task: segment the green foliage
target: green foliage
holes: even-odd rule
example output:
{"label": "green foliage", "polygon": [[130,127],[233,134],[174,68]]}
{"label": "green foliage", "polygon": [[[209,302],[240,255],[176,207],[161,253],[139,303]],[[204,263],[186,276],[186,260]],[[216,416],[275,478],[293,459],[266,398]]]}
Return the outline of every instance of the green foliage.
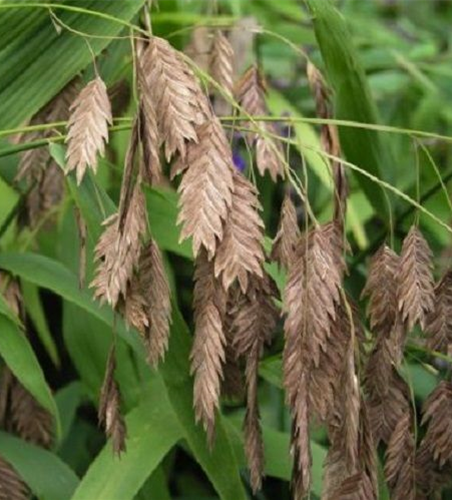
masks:
{"label": "green foliage", "polygon": [[[0,455],[10,462],[38,500],[165,500],[169,498],[220,498],[224,500],[290,498],[291,458],[289,453],[291,424],[283,393],[282,372],[283,327],[279,324],[272,345],[266,349],[258,370],[266,478],[262,492],[252,495],[242,433],[244,401],[222,400],[213,449],[208,447],[204,430],[195,421],[190,355],[194,326],[191,304],[194,259],[190,241],[180,242],[178,196],[172,183],[144,188],[150,232],[161,250],[172,291],[172,322],[168,353],[158,369],[150,369],[138,330],[127,327],[121,316],[93,299],[94,249],[108,216],[117,211],[124,161],[137,102],[131,34],[140,39],[147,34],[142,0],[35,2],[0,2],[0,269],[20,280],[25,317],[17,317],[0,294],[0,372],[5,366],[53,417],[55,441],[47,451],[0,430]],[[334,203],[334,179],[322,147],[320,127],[325,121],[316,119],[314,103],[305,74],[306,59],[312,60],[324,75],[332,93],[334,120],[325,120],[337,126],[350,185],[345,230],[353,255],[347,258],[349,270],[345,288],[357,300],[365,279],[364,261],[385,239],[398,250],[412,220],[418,221],[434,252],[437,269],[443,269],[450,253],[450,202],[452,114],[449,25],[452,21],[452,8],[444,2],[383,2],[299,0],[227,0],[207,1],[159,0],[159,10],[150,9],[153,32],[182,50],[187,44],[194,25],[229,27],[243,17],[253,17],[258,25],[250,59],[257,58],[265,73],[268,85],[267,104],[279,127],[285,121],[290,130],[282,139],[289,165],[309,199],[309,206],[298,203],[300,223],[304,225],[309,207],[321,223],[330,220]],[[131,95],[111,128],[109,144],[96,176],[90,170],[78,186],[73,173],[65,178],[64,198],[37,227],[22,227],[20,218],[29,185],[14,180],[22,152],[38,146],[65,171],[65,123],[51,123],[49,136],[33,144],[11,141],[15,134],[27,131],[25,123],[78,74],[87,82],[97,71],[112,89],[124,81]],[[127,426],[127,451],[118,459],[97,423],[96,413],[109,350],[115,342],[121,405]],[[416,329],[406,346],[402,375],[409,384],[417,413],[451,362],[447,355],[429,352],[419,341],[423,334]],[[288,191],[295,192],[289,181],[273,184],[268,176],[255,178],[247,146],[233,142],[234,150],[247,164],[247,172],[259,190],[265,224],[265,247],[268,254],[276,232],[282,196]],[[322,496],[323,467],[329,444],[324,429],[314,428],[311,437],[313,465],[312,499]],[[80,255],[75,210],[79,211],[87,225],[85,287],[79,288]],[[267,263],[265,268],[283,291],[287,275],[275,265]],[[380,498],[389,496],[381,473]],[[228,127],[235,121],[226,115],[222,122]],[[207,76],[201,72],[201,81],[210,88]]]}

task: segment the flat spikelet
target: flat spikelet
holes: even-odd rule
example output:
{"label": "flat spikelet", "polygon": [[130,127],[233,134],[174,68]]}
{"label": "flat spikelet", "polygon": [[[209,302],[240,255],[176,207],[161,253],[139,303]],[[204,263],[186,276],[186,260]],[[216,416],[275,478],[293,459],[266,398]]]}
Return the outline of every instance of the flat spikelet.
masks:
{"label": "flat spikelet", "polygon": [[337,490],[336,490],[331,498],[337,500],[375,500],[376,497],[372,483],[370,479],[366,474],[360,472],[351,476],[344,480]]}
{"label": "flat spikelet", "polygon": [[427,431],[422,443],[430,452],[434,460],[439,467],[443,467],[447,464],[452,466],[452,383],[443,379],[425,401],[423,408],[423,412],[422,425],[428,424]]}
{"label": "flat spikelet", "polygon": [[126,296],[128,286],[140,257],[142,238],[146,230],[145,199],[138,184],[133,192],[129,207],[125,214],[123,230],[119,227],[120,222],[118,214],[114,214],[104,221],[106,228],[102,234],[95,248],[95,257],[98,264],[95,277],[90,286],[95,288],[94,296],[114,307],[118,304],[120,296]]}
{"label": "flat spikelet", "polygon": [[404,241],[400,258],[398,277],[398,307],[404,322],[406,322],[408,330],[411,330],[417,322],[424,329],[428,313],[432,311],[434,307],[434,286],[432,274],[432,254],[430,248],[417,227],[413,225]]}
{"label": "flat spikelet", "polygon": [[366,284],[362,292],[361,297],[369,296],[369,301],[367,312],[370,319],[370,327],[377,333],[387,337],[395,323],[397,314],[397,282],[396,277],[399,264],[399,257],[385,244],[380,247],[371,260]]}
{"label": "flat spikelet", "polygon": [[177,224],[182,224],[181,240],[191,237],[193,238],[193,251],[196,257],[203,246],[206,250],[210,259],[215,253],[218,242],[223,239],[224,231],[223,225],[227,218],[232,204],[232,195],[234,187],[232,153],[222,127],[217,118],[213,118],[198,128],[198,143],[192,142],[187,145],[187,152],[184,165],[187,170],[184,175],[178,190],[180,194],[180,211]]}
{"label": "flat spikelet", "polygon": [[427,347],[431,350],[447,354],[449,349],[452,344],[452,271],[447,271],[435,288],[434,309],[427,317],[425,331],[427,338]]}
{"label": "flat spikelet", "polygon": [[233,172],[233,187],[232,202],[229,214],[224,227],[223,239],[218,245],[215,257],[215,276],[220,278],[226,291],[236,279],[245,294],[248,284],[250,275],[263,276],[262,266],[264,261],[263,240],[263,234],[264,224],[258,212],[261,208],[258,198],[256,189],[241,173]]}
{"label": "flat spikelet", "polygon": [[219,401],[222,376],[222,367],[225,361],[225,344],[226,340],[223,325],[227,297],[221,286],[215,278],[213,270],[213,262],[209,261],[204,250],[198,256],[196,260],[194,298],[195,322],[195,335],[190,357],[191,363],[191,372],[194,376],[194,403],[196,422],[201,421],[206,432],[209,444],[213,445],[216,412],[219,406]]}
{"label": "flat spikelet", "polygon": [[148,327],[145,332],[148,355],[148,360],[152,366],[156,367],[159,361],[163,358],[168,347],[171,319],[171,310],[170,289],[164,267],[162,255],[155,241],[151,239],[144,248],[141,255],[138,270],[141,287],[141,293],[145,300],[145,310],[148,321]]}
{"label": "flat spikelet", "polygon": [[112,347],[108,357],[104,380],[101,390],[98,412],[99,423],[104,426],[107,437],[112,439],[113,452],[118,455],[126,450],[126,435],[127,433],[124,420],[121,414],[120,407],[120,396],[119,389],[114,377],[116,366],[115,348]]}
{"label": "flat spikelet", "polygon": [[5,460],[1,455],[0,457],[0,500],[29,500],[29,495],[28,488],[11,464]]}
{"label": "flat spikelet", "polygon": [[186,141],[198,141],[196,127],[202,124],[210,114],[206,99],[201,90],[191,70],[179,54],[166,40],[153,36],[150,40],[147,48],[142,57],[142,65],[147,85],[147,92],[154,107],[161,139],[165,144],[165,154],[168,162],[177,150],[181,156],[185,156],[186,148]]}
{"label": "flat spikelet", "polygon": [[228,97],[232,98],[234,82],[233,68],[234,56],[234,51],[228,39],[220,30],[216,30],[213,40],[210,64],[210,70],[212,78],[219,84],[221,85],[222,89]]}
{"label": "flat spikelet", "polygon": [[415,500],[415,443],[411,428],[412,417],[409,411],[399,420],[392,434],[387,446],[385,468],[384,467],[385,477],[391,492],[391,499],[398,500]]}
{"label": "flat spikelet", "polygon": [[[262,122],[256,123],[250,120],[244,123],[244,127],[257,131],[248,134],[248,140],[255,143],[256,157],[256,165],[260,174],[264,175],[267,170],[274,182],[278,176],[284,177],[284,153],[280,142],[271,135],[278,135],[274,124],[270,122]],[[236,99],[247,114],[253,117],[268,115],[268,109],[265,102],[265,84],[257,66],[251,66],[245,73],[236,85],[235,92]]]}
{"label": "flat spikelet", "polygon": [[105,144],[108,140],[108,125],[112,123],[112,114],[106,86],[100,77],[97,77],[85,86],[71,106],[71,114],[68,124],[68,133],[66,141],[68,145],[66,156],[67,160],[67,172],[76,170],[77,183],[80,184],[88,166],[95,172],[97,171],[97,154],[104,155]]}
{"label": "flat spikelet", "polygon": [[281,266],[288,269],[294,256],[296,245],[300,237],[300,230],[298,224],[296,209],[291,199],[289,194],[286,194],[282,206],[278,229],[277,233],[274,240],[271,255],[271,259],[275,261]]}
{"label": "flat spikelet", "polygon": [[373,436],[376,447],[381,441],[388,443],[400,419],[410,411],[409,389],[406,383],[400,376],[392,366],[384,395],[378,389],[379,385],[373,382],[371,374],[367,371],[365,383],[369,416]]}

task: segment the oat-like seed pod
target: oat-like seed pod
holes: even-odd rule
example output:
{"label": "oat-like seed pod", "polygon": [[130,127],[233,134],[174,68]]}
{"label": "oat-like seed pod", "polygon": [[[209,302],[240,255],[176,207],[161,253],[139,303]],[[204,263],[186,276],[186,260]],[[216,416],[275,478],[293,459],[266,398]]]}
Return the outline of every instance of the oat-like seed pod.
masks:
{"label": "oat-like seed pod", "polygon": [[384,467],[385,477],[391,492],[391,499],[398,500],[413,500],[416,498],[415,491],[415,443],[412,431],[412,416],[410,411],[399,420],[392,434],[387,446],[385,468]]}
{"label": "oat-like seed pod", "polygon": [[434,286],[432,274],[432,253],[426,241],[417,227],[413,226],[404,240],[400,260],[398,276],[398,307],[403,320],[407,325],[407,329],[410,331],[417,322],[424,329],[427,316],[434,308]]}
{"label": "oat-like seed pod", "polygon": [[243,293],[247,289],[250,275],[263,276],[262,266],[264,261],[263,240],[263,233],[264,225],[259,213],[261,207],[258,200],[256,188],[240,173],[234,171],[233,178],[234,183],[231,208],[224,227],[223,239],[218,245],[215,257],[215,276],[220,277],[226,291],[237,278]]}
{"label": "oat-like seed pod", "polygon": [[227,95],[232,98],[234,82],[233,71],[234,51],[227,37],[220,30],[216,30],[213,40],[210,67],[210,71],[213,78],[220,85]]}
{"label": "oat-like seed pod", "polygon": [[203,246],[207,250],[209,259],[214,256],[219,241],[223,240],[224,224],[229,214],[232,203],[232,197],[234,186],[233,174],[234,170],[231,150],[223,129],[217,118],[213,118],[197,129],[199,143],[192,142],[188,143],[186,157],[183,163],[183,167],[176,167],[178,172],[187,169],[178,189],[180,196],[179,202],[180,210],[177,224],[182,224],[181,241],[189,237],[193,237],[193,250],[195,257]]}
{"label": "oat-like seed pod", "polygon": [[113,346],[110,350],[107,363],[104,380],[101,390],[98,412],[99,423],[104,426],[107,437],[112,439],[113,452],[118,455],[126,450],[126,437],[127,433],[125,423],[120,410],[120,396],[119,389],[114,377],[115,376],[116,362],[115,347]]}
{"label": "oat-like seed pod", "polygon": [[88,167],[97,172],[97,154],[104,155],[105,144],[108,140],[108,125],[112,125],[112,114],[106,86],[100,77],[96,77],[84,87],[72,105],[68,126],[69,131],[67,137],[68,147],[66,155],[67,161],[67,172],[76,170],[77,183],[80,184]]}
{"label": "oat-like seed pod", "polygon": [[289,194],[286,194],[282,205],[278,230],[273,243],[271,255],[271,259],[275,261],[287,270],[294,257],[295,248],[300,236],[300,230],[298,224],[296,209],[291,199]]}
{"label": "oat-like seed pod", "polygon": [[433,459],[441,468],[447,464],[452,465],[452,383],[443,379],[424,402],[422,424],[424,425],[428,422],[427,431],[422,443],[427,447],[432,455]]}
{"label": "oat-like seed pod", "polygon": [[370,319],[370,327],[378,334],[384,336],[388,336],[395,324],[397,313],[397,284],[396,277],[399,264],[399,257],[385,244],[380,247],[371,260],[366,284],[362,292],[361,297],[369,296],[369,301],[367,312]]}

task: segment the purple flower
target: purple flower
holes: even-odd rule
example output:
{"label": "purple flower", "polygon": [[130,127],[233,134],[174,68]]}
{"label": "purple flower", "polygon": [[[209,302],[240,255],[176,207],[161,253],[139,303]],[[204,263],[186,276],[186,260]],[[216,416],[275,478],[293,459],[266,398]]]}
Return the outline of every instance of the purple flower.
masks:
{"label": "purple flower", "polygon": [[243,172],[244,171],[246,167],[246,163],[244,158],[239,153],[235,151],[234,153],[233,151],[233,161],[236,168],[241,172]]}

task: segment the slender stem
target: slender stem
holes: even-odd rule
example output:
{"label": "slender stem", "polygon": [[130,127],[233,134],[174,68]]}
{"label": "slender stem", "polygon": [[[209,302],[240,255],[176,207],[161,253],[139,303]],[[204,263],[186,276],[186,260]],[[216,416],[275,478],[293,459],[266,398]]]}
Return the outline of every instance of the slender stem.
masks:
{"label": "slender stem", "polygon": [[[382,230],[371,244],[353,260],[353,265],[355,266],[360,263],[363,262],[366,257],[371,254],[384,242],[387,233],[386,230]],[[421,205],[433,196],[444,186],[448,184],[452,179],[452,169],[444,177],[441,182],[439,182],[433,186],[421,196],[419,204]],[[416,207],[411,205],[397,217],[394,223],[394,231],[404,222],[406,218],[412,214]]]}
{"label": "slender stem", "polygon": [[[368,130],[406,135],[421,137],[449,142],[452,142],[452,136],[448,136],[431,132],[414,129],[402,128],[385,125],[366,123],[346,120],[298,117],[253,116],[252,120],[256,122],[284,122],[305,123],[315,125],[320,125],[329,124],[347,128],[356,128]],[[56,122],[52,123],[11,129],[0,130],[0,137],[5,136],[12,135],[23,132],[65,126],[67,122]],[[220,117],[221,122],[250,121],[250,116],[236,115],[238,116],[224,116]],[[133,117],[120,117],[113,119],[116,121],[132,121]]]}

